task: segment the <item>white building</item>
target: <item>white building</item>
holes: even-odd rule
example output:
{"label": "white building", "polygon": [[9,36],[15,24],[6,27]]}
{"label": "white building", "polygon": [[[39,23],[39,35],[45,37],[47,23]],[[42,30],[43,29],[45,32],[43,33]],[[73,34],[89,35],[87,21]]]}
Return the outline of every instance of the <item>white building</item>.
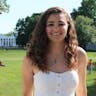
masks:
{"label": "white building", "polygon": [[0,35],[0,48],[10,48],[17,47],[16,42],[16,37],[14,35],[8,36],[1,34]]}

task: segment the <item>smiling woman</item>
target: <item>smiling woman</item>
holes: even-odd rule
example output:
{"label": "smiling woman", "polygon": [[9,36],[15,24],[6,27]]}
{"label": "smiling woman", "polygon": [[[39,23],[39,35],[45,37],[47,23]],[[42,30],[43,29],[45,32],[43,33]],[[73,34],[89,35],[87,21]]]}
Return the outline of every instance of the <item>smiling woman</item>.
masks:
{"label": "smiling woman", "polygon": [[63,41],[67,33],[68,25],[65,17],[63,13],[59,14],[54,14],[49,17],[47,21],[46,27],[46,31],[49,39],[54,42],[55,42],[56,39],[59,43],[59,41]]}
{"label": "smiling woman", "polygon": [[[23,96],[32,96],[32,93],[34,93],[34,96],[75,96],[75,92],[76,94],[76,96],[87,96],[86,81],[86,73],[87,57],[86,52],[80,47],[78,45],[77,37],[73,21],[72,20],[72,19],[64,9],[59,7],[52,7],[45,11],[41,16],[33,32],[32,39],[30,40],[30,44],[28,52],[27,52],[23,62]],[[34,91],[33,89],[34,86]]]}

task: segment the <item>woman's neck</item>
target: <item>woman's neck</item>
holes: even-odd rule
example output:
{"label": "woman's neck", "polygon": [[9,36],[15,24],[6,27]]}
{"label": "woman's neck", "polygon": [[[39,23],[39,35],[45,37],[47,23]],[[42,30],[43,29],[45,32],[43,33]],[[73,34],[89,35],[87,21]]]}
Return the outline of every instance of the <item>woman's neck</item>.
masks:
{"label": "woman's neck", "polygon": [[49,53],[55,55],[59,55],[64,52],[64,43],[60,44],[62,43],[50,43],[49,47],[50,45],[49,50],[48,54]]}

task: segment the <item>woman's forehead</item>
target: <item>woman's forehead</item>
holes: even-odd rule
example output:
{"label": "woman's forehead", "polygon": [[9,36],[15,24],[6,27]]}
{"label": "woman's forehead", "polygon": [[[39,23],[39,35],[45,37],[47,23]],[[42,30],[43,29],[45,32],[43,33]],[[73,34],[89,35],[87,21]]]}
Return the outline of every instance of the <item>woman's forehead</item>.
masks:
{"label": "woman's forehead", "polygon": [[58,20],[62,21],[66,21],[66,17],[65,14],[61,13],[57,14],[52,14],[48,17],[47,21],[49,22],[50,21]]}

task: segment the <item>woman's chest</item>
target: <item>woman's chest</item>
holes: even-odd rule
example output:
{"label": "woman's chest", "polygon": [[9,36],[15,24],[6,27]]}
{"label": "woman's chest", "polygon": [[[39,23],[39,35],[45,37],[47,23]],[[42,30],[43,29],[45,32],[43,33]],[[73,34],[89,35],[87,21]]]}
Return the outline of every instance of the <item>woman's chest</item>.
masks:
{"label": "woman's chest", "polygon": [[58,73],[50,71],[48,72],[50,73],[44,73],[40,71],[36,74],[35,73],[34,80],[35,88],[38,89],[42,89],[42,88],[47,91],[50,91],[48,90],[52,91],[53,89],[53,91],[57,89],[59,89],[63,91],[67,89],[70,91],[71,89],[71,91],[76,88],[79,82],[79,80],[77,72],[73,70],[69,71],[67,71],[62,73]]}

